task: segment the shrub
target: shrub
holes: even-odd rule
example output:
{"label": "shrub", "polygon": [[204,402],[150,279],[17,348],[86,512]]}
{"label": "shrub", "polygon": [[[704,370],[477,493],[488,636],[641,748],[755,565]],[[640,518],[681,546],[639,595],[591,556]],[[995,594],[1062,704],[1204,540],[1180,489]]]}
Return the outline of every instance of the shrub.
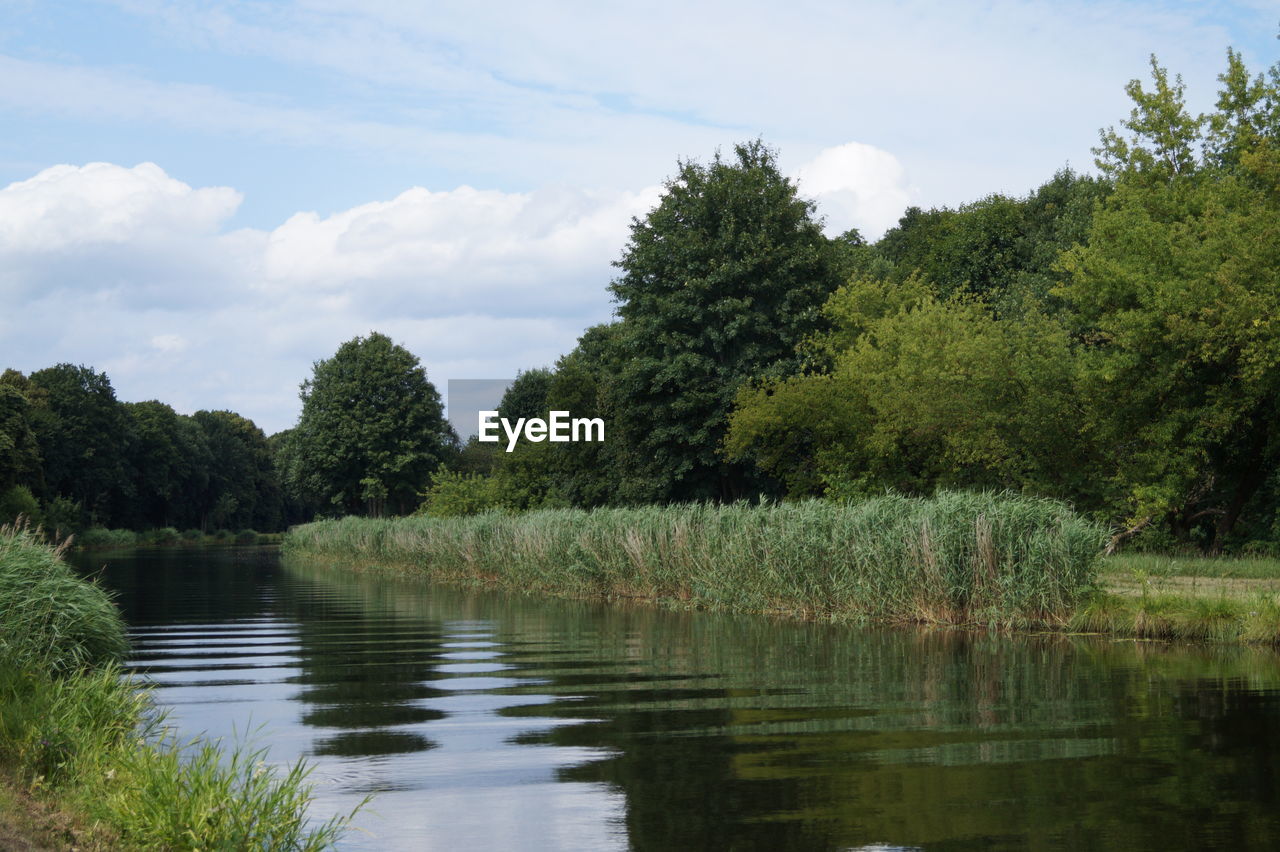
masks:
{"label": "shrub", "polygon": [[181,537],[177,529],[170,527],[165,527],[154,530],[152,534],[152,542],[158,545],[172,545],[178,543]]}
{"label": "shrub", "polygon": [[44,509],[44,528],[59,539],[72,535],[78,535],[84,528],[84,514],[80,503],[61,496],[53,499]]}
{"label": "shrub", "polygon": [[40,525],[43,521],[38,502],[28,487],[21,485],[15,485],[0,494],[0,524],[13,524],[23,517],[33,525]]}
{"label": "shrub", "polygon": [[244,529],[235,534],[235,544],[246,545],[253,545],[258,543],[259,536],[256,531],[249,529]]}
{"label": "shrub", "polygon": [[483,512],[507,508],[506,491],[499,477],[474,473],[462,473],[441,469],[432,475],[431,486],[424,495],[424,501],[416,514],[434,517],[458,517],[478,514]]}
{"label": "shrub", "polygon": [[0,526],[0,658],[20,667],[62,672],[119,659],[127,649],[123,622],[109,597],[100,587],[77,576],[61,558],[61,550],[49,545],[28,527]]}
{"label": "shrub", "polygon": [[125,548],[135,546],[138,542],[138,534],[128,530],[113,530],[98,526],[93,526],[86,530],[78,536],[76,543],[87,549]]}

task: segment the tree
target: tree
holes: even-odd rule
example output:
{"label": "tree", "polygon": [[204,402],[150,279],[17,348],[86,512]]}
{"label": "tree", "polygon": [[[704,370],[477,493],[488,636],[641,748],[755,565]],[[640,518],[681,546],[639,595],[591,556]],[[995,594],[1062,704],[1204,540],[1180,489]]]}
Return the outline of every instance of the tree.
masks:
{"label": "tree", "polygon": [[20,484],[36,491],[43,491],[43,471],[38,442],[32,427],[34,405],[28,397],[30,383],[21,373],[7,369],[0,378],[0,493]]}
{"label": "tree", "polygon": [[80,502],[98,523],[111,523],[113,510],[125,504],[132,497],[131,486],[125,467],[125,452],[128,442],[128,422],[107,376],[88,367],[64,363],[31,373],[30,384],[46,393],[47,406],[36,410],[33,424],[44,460],[46,485],[54,496],[63,496]]}
{"label": "tree", "polygon": [[[876,284],[842,287],[827,309],[839,324],[822,345],[841,345],[830,371],[763,383],[740,393],[726,448],[735,457],[750,456],[786,481],[793,494],[824,493],[847,497],[890,489],[927,494],[940,487],[998,487],[1064,496],[1072,494],[1084,474],[1072,414],[1072,362],[1066,332],[1043,314],[1000,320],[978,299],[958,297],[942,302],[926,291],[896,306],[866,295]],[[863,331],[855,336],[839,334],[846,322]],[[857,316],[857,305],[870,307],[870,313]]]}
{"label": "tree", "polygon": [[717,154],[709,165],[681,161],[658,206],[642,220],[633,220],[630,239],[617,265],[623,272],[611,285],[621,319],[616,334],[621,369],[611,381],[615,434],[636,451],[624,478],[634,500],[734,499],[755,494],[769,484],[748,465],[726,461],[719,453],[732,403],[740,385],[763,370],[783,374],[797,370],[796,344],[819,326],[819,308],[839,283],[840,250],[822,235],[812,202],[799,198],[795,186],[778,171],[774,152],[758,140],[736,146],[732,162]]}
{"label": "tree", "polygon": [[212,528],[269,530],[279,528],[281,523],[282,501],[272,454],[265,433],[250,420],[230,411],[197,411],[193,417],[201,432],[209,460],[207,483],[200,501],[202,529]]}
{"label": "tree", "polygon": [[553,372],[545,368],[539,368],[519,372],[515,380],[503,395],[498,407],[499,417],[509,420],[513,423],[520,418],[546,417],[548,412],[547,399],[553,376]]}
{"label": "tree", "polygon": [[315,362],[313,377],[301,385],[302,413],[286,447],[287,467],[286,478],[299,497],[335,512],[355,513],[380,511],[379,501],[400,514],[414,510],[422,490],[456,440],[444,417],[440,397],[415,356],[377,332],[345,342],[331,359]]}
{"label": "tree", "polygon": [[200,497],[208,485],[212,463],[205,435],[195,420],[179,415],[168,405],[154,400],[138,403],[124,403],[123,408],[131,423],[128,457],[137,501],[135,525],[155,527],[193,527],[201,522]]}
{"label": "tree", "polygon": [[1202,530],[1207,548],[1220,548],[1280,457],[1280,274],[1280,125],[1274,105],[1280,98],[1280,65],[1273,69],[1270,82],[1251,81],[1237,54],[1230,52],[1217,114],[1194,117],[1186,112],[1182,85],[1152,59],[1154,90],[1149,92],[1136,80],[1127,87],[1136,104],[1122,132],[1104,131],[1097,164],[1116,180],[1116,190],[1094,217],[1088,242],[1065,255],[1063,267],[1069,277],[1057,293],[1072,306],[1082,343],[1082,383],[1091,407],[1087,425],[1113,459],[1113,478],[1131,529],[1162,520],[1180,539]]}

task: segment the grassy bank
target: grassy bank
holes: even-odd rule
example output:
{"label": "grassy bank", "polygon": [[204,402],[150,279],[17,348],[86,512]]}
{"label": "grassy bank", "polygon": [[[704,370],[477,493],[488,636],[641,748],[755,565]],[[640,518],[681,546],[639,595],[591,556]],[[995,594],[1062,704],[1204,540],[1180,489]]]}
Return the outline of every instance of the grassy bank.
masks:
{"label": "grassy bank", "polygon": [[625,509],[539,511],[516,515],[494,513],[462,518],[341,519],[296,527],[284,538],[285,557],[334,561],[365,570],[386,570],[432,578],[572,596],[629,596],[751,611],[784,611],[806,616],[889,619],[955,624],[1062,624],[1092,590],[1105,532],[1056,502],[1003,494],[942,493],[928,500],[889,495],[850,505],[816,501],[763,506],[705,504]]}
{"label": "grassy bank", "polygon": [[1073,615],[1072,626],[1079,630],[1110,633],[1141,638],[1200,640],[1280,644],[1280,560],[1257,557],[1216,557],[1138,553],[1117,555],[1105,559],[1100,572],[1100,589]]}
{"label": "grassy bank", "polygon": [[62,815],[62,838],[69,844],[119,848],[208,849],[317,849],[329,846],[345,825],[342,819],[311,829],[304,820],[309,791],[301,763],[281,775],[265,766],[262,753],[242,749],[226,755],[213,743],[180,744],[166,731],[147,693],[121,675],[117,663],[127,648],[123,624],[104,591],[76,577],[54,548],[28,529],[0,528],[0,779],[11,786],[4,805],[11,809],[30,799]]}

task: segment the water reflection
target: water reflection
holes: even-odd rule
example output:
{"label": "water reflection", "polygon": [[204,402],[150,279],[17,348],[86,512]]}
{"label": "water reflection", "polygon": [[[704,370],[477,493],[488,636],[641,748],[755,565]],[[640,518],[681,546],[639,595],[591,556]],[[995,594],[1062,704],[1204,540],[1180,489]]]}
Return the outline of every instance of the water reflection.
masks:
{"label": "water reflection", "polygon": [[305,754],[317,765],[317,818],[348,809],[368,791],[378,794],[350,848],[988,848],[1271,848],[1280,845],[1280,657],[1270,651],[1235,648],[1178,649],[1150,643],[843,627],[522,598],[364,579],[314,566],[294,566],[285,574],[265,551],[213,551],[201,554],[159,553],[103,560],[135,632],[135,665],[154,680],[184,731],[224,735],[259,724],[279,763]]}

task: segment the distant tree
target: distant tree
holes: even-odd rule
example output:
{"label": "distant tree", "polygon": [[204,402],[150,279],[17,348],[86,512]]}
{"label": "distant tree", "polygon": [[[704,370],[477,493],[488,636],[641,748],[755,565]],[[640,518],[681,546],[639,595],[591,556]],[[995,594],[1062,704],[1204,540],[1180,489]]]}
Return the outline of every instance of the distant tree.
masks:
{"label": "distant tree", "polygon": [[547,397],[553,378],[553,372],[545,367],[518,372],[516,379],[504,394],[497,409],[500,417],[514,422],[520,418],[546,417],[548,409],[547,404]]}
{"label": "distant tree", "polygon": [[38,492],[43,491],[43,471],[38,441],[32,426],[34,405],[27,395],[30,383],[23,374],[7,369],[0,379],[0,493],[20,484]]}
{"label": "distant tree", "polygon": [[282,498],[271,451],[264,432],[250,420],[230,411],[198,411],[192,418],[200,428],[209,456],[208,480],[201,501],[201,527],[205,529],[239,529],[272,530],[281,527]]}
{"label": "distant tree", "polygon": [[169,405],[156,401],[123,404],[124,412],[131,422],[131,440],[128,447],[128,460],[133,479],[138,526],[191,528],[201,523],[200,497],[206,491],[211,474],[212,460],[204,432],[194,419],[178,415]]}
{"label": "distant tree", "polygon": [[444,418],[440,397],[415,356],[380,333],[345,342],[331,359],[315,362],[313,377],[301,386],[303,410],[286,449],[288,483],[302,499],[323,507],[326,512],[377,513],[383,508],[402,514],[413,511],[428,480],[457,440]]}
{"label": "distant tree", "polygon": [[1063,170],[1024,199],[995,194],[955,209],[937,208],[926,211],[911,206],[896,225],[871,249],[891,264],[893,277],[900,281],[914,274],[928,281],[941,298],[959,294],[979,296],[998,313],[1017,314],[1026,299],[1043,308],[1052,287],[1062,279],[1054,267],[1061,252],[1086,239],[1094,205],[1110,191],[1110,181]]}
{"label": "distant tree", "polygon": [[642,220],[633,220],[630,239],[617,265],[623,273],[611,285],[621,319],[615,333],[620,369],[610,386],[616,437],[635,450],[624,479],[634,500],[734,499],[758,494],[768,484],[748,465],[726,461],[719,452],[733,398],[746,379],[765,370],[783,374],[797,369],[796,344],[819,325],[819,308],[838,284],[842,252],[821,233],[812,202],[799,198],[795,186],[779,172],[774,153],[759,140],[736,146],[731,161],[717,154],[709,165],[683,161],[656,208]]}
{"label": "distant tree", "polygon": [[82,504],[96,523],[112,524],[112,509],[126,503],[134,495],[125,465],[125,453],[128,442],[128,422],[107,376],[88,367],[64,363],[31,373],[30,384],[46,393],[46,407],[37,410],[33,424],[43,457],[46,486],[53,496],[64,496]]}

